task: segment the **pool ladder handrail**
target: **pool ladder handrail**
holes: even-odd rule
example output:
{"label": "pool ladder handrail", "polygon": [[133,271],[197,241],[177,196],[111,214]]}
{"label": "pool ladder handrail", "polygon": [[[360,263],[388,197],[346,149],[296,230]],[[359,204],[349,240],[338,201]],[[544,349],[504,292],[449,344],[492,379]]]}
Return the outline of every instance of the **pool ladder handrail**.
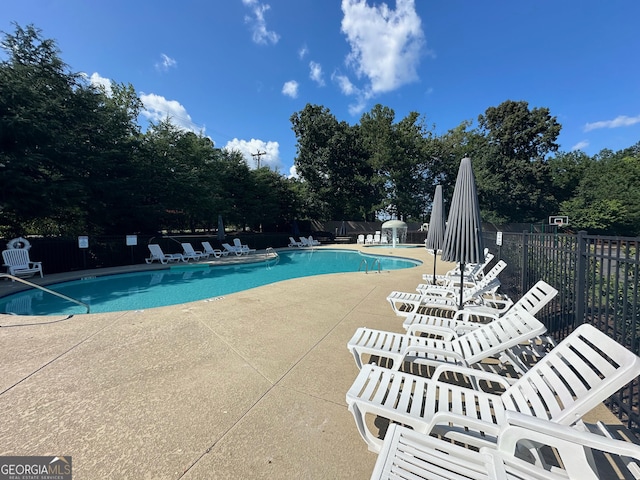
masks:
{"label": "pool ladder handrail", "polygon": [[[373,271],[375,267],[375,266],[377,262],[378,270],[377,268],[377,273],[381,273],[381,263],[379,258],[374,258],[372,262],[371,269]],[[368,263],[366,258],[363,258],[360,263],[359,268],[358,266],[358,271],[361,271],[362,264],[364,263],[365,267],[365,273],[368,273],[369,269]]]}
{"label": "pool ladder handrail", "polygon": [[274,260],[275,260],[272,265],[268,263],[272,260],[271,259],[267,258],[266,263],[267,269],[270,269],[274,267],[278,264],[280,259],[279,255],[275,250],[273,247],[267,247],[265,250],[265,254],[267,257],[271,254],[275,257]]}
{"label": "pool ladder handrail", "polygon": [[83,302],[58,292],[54,291],[42,286],[26,280],[22,278],[12,275],[4,273],[0,273],[0,278],[8,278],[13,281],[17,281],[21,283],[25,284],[31,287],[53,295],[64,299],[73,303],[75,303],[87,309],[86,313],[90,313],[90,306]]}

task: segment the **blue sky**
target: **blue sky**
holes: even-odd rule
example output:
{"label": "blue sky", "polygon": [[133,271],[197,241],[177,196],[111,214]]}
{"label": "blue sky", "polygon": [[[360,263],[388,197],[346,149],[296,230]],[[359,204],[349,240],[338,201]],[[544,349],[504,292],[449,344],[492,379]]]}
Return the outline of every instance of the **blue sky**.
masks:
{"label": "blue sky", "polygon": [[260,162],[289,176],[297,148],[289,117],[309,103],[326,106],[339,120],[354,124],[377,103],[393,108],[399,121],[411,111],[418,111],[439,135],[467,120],[475,122],[480,114],[506,100],[527,101],[530,108],[547,107],[563,126],[559,141],[562,152],[580,149],[592,156],[604,148],[619,150],[640,142],[640,38],[638,31],[640,4],[637,0],[531,0],[527,1],[421,0],[372,1],[356,0],[112,0],[106,3],[86,0],[2,0],[0,30],[13,33],[12,22],[39,27],[44,37],[56,39],[63,59],[74,72],[83,72],[97,84],[112,81],[134,85],[146,108],[141,124],[170,116],[178,126],[208,135],[218,146],[242,150],[251,166],[255,165],[250,153],[266,152]]}

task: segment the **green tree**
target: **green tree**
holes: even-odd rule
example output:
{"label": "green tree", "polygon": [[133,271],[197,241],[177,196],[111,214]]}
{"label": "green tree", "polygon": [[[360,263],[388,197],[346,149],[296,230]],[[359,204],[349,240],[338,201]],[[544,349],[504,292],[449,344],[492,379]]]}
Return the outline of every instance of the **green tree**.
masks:
{"label": "green tree", "polygon": [[41,38],[41,32],[31,25],[24,29],[17,26],[14,34],[5,34],[0,46],[8,57],[0,63],[0,171],[0,206],[2,210],[2,226],[8,234],[32,233],[45,224],[57,229],[68,227],[81,228],[84,222],[83,212],[77,208],[78,203],[86,197],[86,193],[76,180],[68,178],[70,168],[68,156],[84,147],[77,143],[75,130],[81,118],[91,115],[91,111],[84,108],[96,105],[93,94],[80,80],[79,75],[68,72],[68,66],[61,60],[55,41]]}
{"label": "green tree", "polygon": [[498,223],[519,222],[535,222],[546,217],[554,207],[549,167],[546,158],[549,153],[557,151],[558,147],[556,141],[561,128],[555,117],[551,116],[547,108],[537,108],[529,109],[527,102],[507,100],[497,107],[489,107],[484,114],[478,117],[479,132],[485,139],[486,145],[478,150],[479,156],[474,162],[474,167],[478,180],[478,191],[484,219]]}
{"label": "green tree", "polygon": [[294,161],[300,179],[307,184],[307,190],[310,196],[307,206],[308,210],[316,219],[325,220],[340,218],[365,218],[371,209],[372,200],[368,193],[370,191],[373,172],[357,128],[349,126],[346,122],[338,122],[328,109],[319,106],[307,104],[303,110],[291,116],[292,127],[297,139],[297,155]]}
{"label": "green tree", "polygon": [[381,199],[376,206],[377,210],[385,212],[388,216],[407,219],[424,220],[433,186],[435,174],[433,169],[434,153],[433,139],[417,112],[410,112],[405,118],[394,124],[395,112],[391,109],[378,104],[373,107],[371,111],[362,115],[360,122],[360,131],[369,155],[369,161],[375,174],[369,189]]}
{"label": "green tree", "polygon": [[636,235],[640,234],[640,169],[640,143],[632,147],[615,153],[608,150],[601,151],[585,168],[574,196],[561,204],[561,213],[568,216],[572,229],[585,229],[591,233],[602,233],[622,235]]}

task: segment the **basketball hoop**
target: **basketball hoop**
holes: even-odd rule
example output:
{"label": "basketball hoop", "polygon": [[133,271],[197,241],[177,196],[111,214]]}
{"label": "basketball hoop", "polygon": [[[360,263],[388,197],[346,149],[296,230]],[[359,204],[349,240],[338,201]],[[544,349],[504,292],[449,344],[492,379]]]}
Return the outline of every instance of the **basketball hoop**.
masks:
{"label": "basketball hoop", "polygon": [[549,225],[551,225],[559,227],[563,227],[568,225],[569,223],[568,216],[550,216],[549,219]]}

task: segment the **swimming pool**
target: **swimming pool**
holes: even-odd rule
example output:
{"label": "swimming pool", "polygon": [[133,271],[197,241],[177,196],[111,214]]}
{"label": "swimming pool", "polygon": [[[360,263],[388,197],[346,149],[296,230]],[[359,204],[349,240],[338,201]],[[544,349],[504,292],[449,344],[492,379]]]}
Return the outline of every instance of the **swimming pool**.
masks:
{"label": "swimming pool", "polygon": [[[355,251],[323,249],[311,250],[281,251],[277,258],[263,262],[210,267],[206,264],[180,264],[166,269],[104,276],[66,282],[46,286],[50,289],[90,305],[92,313],[145,309],[207,299],[289,279],[325,274],[377,269],[378,260],[382,271],[414,267],[422,263],[416,260],[377,255],[363,254]],[[24,315],[50,315],[86,313],[85,309],[75,304],[38,290],[30,290],[0,298],[0,312]]]}

